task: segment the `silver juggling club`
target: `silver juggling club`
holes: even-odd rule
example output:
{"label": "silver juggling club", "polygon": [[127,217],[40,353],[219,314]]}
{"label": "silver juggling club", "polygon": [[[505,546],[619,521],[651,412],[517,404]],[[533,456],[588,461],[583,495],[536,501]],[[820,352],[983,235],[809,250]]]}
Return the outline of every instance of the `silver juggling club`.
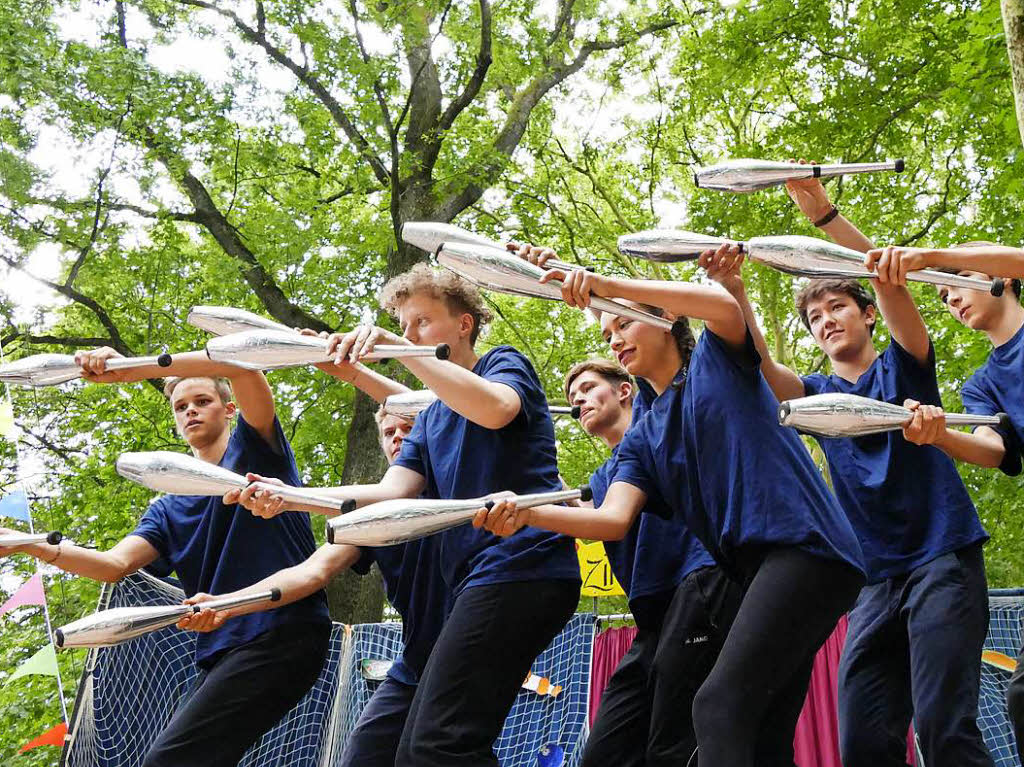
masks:
{"label": "silver juggling club", "polygon": [[[778,417],[781,425],[795,428],[802,432],[828,438],[856,437],[898,430],[909,424],[913,417],[912,411],[900,405],[849,394],[827,393],[783,401],[779,404]],[[951,413],[945,415],[947,425],[977,426],[981,425],[1009,427],[1009,417],[1004,413],[989,416]]]}
{"label": "silver juggling club", "polygon": [[59,649],[104,647],[113,646],[174,624],[184,617],[206,610],[218,611],[261,602],[275,602],[280,600],[281,592],[277,588],[242,596],[212,600],[194,605],[177,605],[116,608],[100,611],[54,630],[54,645]]}
{"label": "silver juggling club", "polygon": [[[227,469],[188,455],[166,451],[132,452],[120,455],[116,463],[116,470],[122,477],[155,491],[176,495],[219,496],[233,490],[246,488],[250,483],[245,477]],[[321,494],[312,489],[272,485],[274,492],[289,502],[315,506],[324,513],[336,514],[348,509],[350,502]]]}
{"label": "silver juggling club", "polygon": [[379,502],[329,520],[327,524],[327,539],[329,543],[368,546],[386,546],[420,538],[468,523],[482,507],[488,507],[501,500],[514,500],[519,508],[523,508],[578,499],[591,500],[590,487],[574,489],[518,495],[503,493],[497,493],[473,499],[397,499]]}
{"label": "silver juggling club", "polygon": [[[24,386],[39,387],[57,385],[83,376],[83,369],[76,364],[72,355],[54,354],[45,353],[31,356],[0,366],[0,382]],[[152,366],[169,367],[172,361],[171,355],[166,353],[156,356],[134,357],[114,357],[106,360],[106,369],[113,371]]]}
{"label": "silver juggling club", "polygon": [[56,531],[52,531],[44,534],[13,533],[5,534],[0,534],[0,548],[45,543],[52,545],[60,543],[63,539],[62,533]]}
{"label": "silver juggling club", "polygon": [[187,321],[194,326],[218,336],[254,330],[272,330],[290,332],[296,332],[291,328],[272,320],[248,311],[231,307],[211,306],[193,306],[187,317]]}
{"label": "silver juggling club", "polygon": [[[863,266],[864,254],[818,238],[796,235],[754,237],[746,241],[736,241],[679,230],[649,230],[621,236],[618,241],[619,250],[625,254],[660,262],[676,262],[697,259],[703,251],[717,248],[724,244],[735,243],[751,259],[786,273],[801,277],[820,278],[826,277],[877,278],[876,274]],[[997,278],[989,282],[931,270],[920,270],[907,273],[907,280],[984,291],[997,296],[1002,294],[1003,281]]]}
{"label": "silver juggling club", "polygon": [[[332,361],[333,357],[328,355],[328,340],[315,336],[304,336],[293,331],[254,330],[216,337],[209,340],[206,345],[207,355],[214,361],[229,363],[255,370],[268,370],[307,365]],[[446,343],[435,346],[391,345],[378,344],[371,353],[361,359],[368,361],[377,361],[402,357],[432,357],[443,360],[448,358],[451,350]]]}
{"label": "silver juggling club", "polygon": [[748,193],[782,185],[791,180],[888,171],[900,172],[904,171],[904,160],[869,163],[844,163],[819,165],[748,159],[731,159],[710,167],[700,168],[694,174],[695,185],[700,188],[743,193]]}
{"label": "silver juggling club", "polygon": [[[383,405],[383,409],[386,414],[393,415],[410,420],[415,419],[418,414],[437,401],[437,397],[431,390],[416,390],[388,396]],[[549,406],[549,410],[552,415],[571,415],[574,419],[579,417],[579,406]]]}

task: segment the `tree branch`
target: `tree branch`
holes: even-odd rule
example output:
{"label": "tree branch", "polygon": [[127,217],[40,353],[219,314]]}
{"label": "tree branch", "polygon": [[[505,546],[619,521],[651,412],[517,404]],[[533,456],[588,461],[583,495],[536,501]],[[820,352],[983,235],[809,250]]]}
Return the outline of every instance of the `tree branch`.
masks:
{"label": "tree branch", "polygon": [[452,126],[456,118],[469,106],[479,93],[493,59],[492,54],[492,15],[489,0],[479,0],[481,23],[480,44],[473,73],[463,90],[456,98],[452,100],[442,115],[439,122],[438,133],[442,134]]}

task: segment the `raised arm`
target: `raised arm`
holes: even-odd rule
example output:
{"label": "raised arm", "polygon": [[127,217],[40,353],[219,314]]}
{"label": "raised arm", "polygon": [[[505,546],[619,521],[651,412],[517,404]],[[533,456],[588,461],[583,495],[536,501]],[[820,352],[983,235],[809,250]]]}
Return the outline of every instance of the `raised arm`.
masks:
{"label": "raised arm", "polygon": [[707,272],[708,277],[717,282],[734,298],[741,309],[746,326],[750,333],[761,359],[760,369],[776,397],[781,401],[805,396],[805,388],[802,380],[796,372],[773,359],[746,292],[741,273],[744,256],[737,245],[724,245],[716,250],[709,250],[701,255],[698,262]]}
{"label": "raised arm", "polygon": [[358,547],[347,545],[323,545],[303,562],[290,568],[283,569],[246,588],[220,595],[198,594],[185,600],[185,604],[198,604],[215,599],[240,597],[275,588],[280,590],[281,597],[279,601],[254,603],[216,612],[207,610],[185,617],[177,624],[179,628],[201,632],[216,630],[228,620],[246,614],[278,608],[300,600],[324,588],[332,577],[356,563],[362,555]]}
{"label": "raised arm", "polygon": [[[402,466],[392,465],[378,483],[363,485],[353,485],[314,489],[317,493],[333,498],[353,501],[359,507],[386,500],[401,498],[413,498],[419,495],[425,486],[425,478],[417,472]],[[328,516],[337,516],[337,514],[326,514],[322,508],[300,503],[286,503],[282,497],[265,485],[285,485],[278,479],[249,473],[246,478],[252,483],[243,490],[233,490],[223,495],[223,503],[228,504],[238,503],[257,516],[268,519],[286,511],[299,511]],[[264,483],[262,487],[256,483]]]}
{"label": "raised arm", "polygon": [[865,257],[865,266],[870,269],[876,269],[883,255],[888,252],[895,268],[891,265],[889,270],[891,279],[905,285],[907,272],[930,268],[941,268],[981,273],[996,277],[1024,279],[1024,249],[998,245],[982,245],[959,248],[926,248],[891,246],[869,250]]}
{"label": "raised arm", "polygon": [[[24,553],[69,573],[86,577],[101,582],[115,582],[149,564],[159,558],[159,552],[149,543],[141,537],[130,534],[108,551],[99,551],[64,542],[54,545],[44,543],[17,547],[0,548],[0,557],[16,553]],[[0,534],[15,531],[0,528]]]}
{"label": "raised arm", "polygon": [[624,300],[658,307],[675,316],[686,316],[704,321],[706,327],[728,343],[737,346],[744,344],[746,330],[742,313],[735,299],[726,292],[716,287],[675,281],[640,280],[615,278],[577,270],[569,274],[556,270],[549,270],[539,281],[545,283],[553,279],[562,281],[562,295],[567,304],[583,309],[589,307],[592,296]]}
{"label": "raised arm", "polygon": [[545,505],[519,510],[513,501],[502,501],[494,505],[490,510],[482,509],[473,520],[474,527],[485,529],[497,535],[508,536],[525,526],[531,526],[578,538],[604,540],[619,540],[625,536],[646,502],[646,493],[626,482],[614,482],[609,488],[602,504],[597,508],[579,506],[573,507],[554,505]]}
{"label": "raised arm", "polygon": [[[867,237],[851,222],[845,218],[831,202],[824,186],[818,178],[788,181],[786,185],[788,194],[808,220],[838,244],[863,253],[874,247],[872,241]],[[806,164],[805,160],[801,159],[799,164]]]}

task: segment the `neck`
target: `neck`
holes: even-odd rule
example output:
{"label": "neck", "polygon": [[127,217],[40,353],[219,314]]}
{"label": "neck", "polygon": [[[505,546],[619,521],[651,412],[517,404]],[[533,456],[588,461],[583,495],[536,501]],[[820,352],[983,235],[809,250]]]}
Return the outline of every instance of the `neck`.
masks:
{"label": "neck", "polygon": [[610,425],[599,433],[595,434],[609,449],[614,449],[622,440],[630,424],[632,417],[632,404],[628,404],[621,408],[617,417]]}
{"label": "neck", "polygon": [[460,342],[451,346],[451,352],[448,360],[468,370],[472,370],[479,358],[471,345],[467,342]]}
{"label": "neck", "polygon": [[1010,340],[1021,328],[1024,323],[1024,306],[1015,302],[1004,310],[992,327],[985,330],[986,334],[995,347],[1001,346]]}
{"label": "neck", "polygon": [[207,445],[199,446],[189,445],[194,456],[206,462],[214,464],[219,464],[225,454],[230,437],[231,429],[229,427],[224,429],[220,435],[213,441]]}
{"label": "neck", "polygon": [[658,364],[656,368],[642,376],[652,387],[659,396],[669,387],[682,365],[682,360],[677,350],[673,348],[672,353],[665,355],[664,362]]}
{"label": "neck", "polygon": [[852,383],[856,382],[860,377],[873,364],[878,354],[869,339],[860,350],[851,356],[842,358],[831,358],[832,367],[835,374]]}

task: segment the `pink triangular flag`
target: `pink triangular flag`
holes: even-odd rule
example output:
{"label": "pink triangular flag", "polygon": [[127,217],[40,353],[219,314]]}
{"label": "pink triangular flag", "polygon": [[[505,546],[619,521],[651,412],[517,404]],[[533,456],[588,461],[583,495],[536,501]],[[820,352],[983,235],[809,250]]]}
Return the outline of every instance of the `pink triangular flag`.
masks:
{"label": "pink triangular flag", "polygon": [[0,616],[17,608],[28,605],[45,605],[44,587],[41,574],[37,573],[22,585],[0,608]]}

